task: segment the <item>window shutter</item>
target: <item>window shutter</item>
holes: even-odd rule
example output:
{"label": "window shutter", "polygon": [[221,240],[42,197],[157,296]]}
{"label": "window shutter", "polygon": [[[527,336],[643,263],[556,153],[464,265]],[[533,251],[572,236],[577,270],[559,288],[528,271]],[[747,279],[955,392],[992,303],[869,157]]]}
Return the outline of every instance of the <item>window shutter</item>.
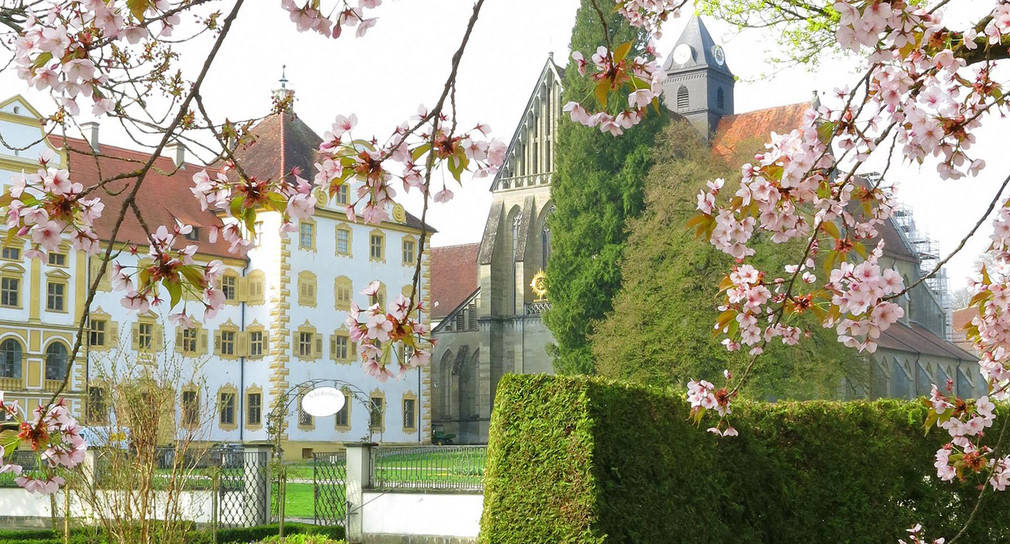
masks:
{"label": "window shutter", "polygon": [[250,285],[248,277],[240,277],[237,281],[237,297],[238,301],[242,302],[246,302],[249,300],[250,292]]}
{"label": "window shutter", "polygon": [[336,336],[331,334],[330,341],[330,347],[331,359],[335,361],[337,360]]}
{"label": "window shutter", "polygon": [[249,351],[248,332],[237,332],[236,335],[237,351],[236,356],[249,356]]}
{"label": "window shutter", "polygon": [[357,346],[357,342],[351,342],[351,346],[350,351],[348,354],[348,360],[353,361],[358,358],[357,352],[358,352]]}
{"label": "window shutter", "polygon": [[184,352],[183,332],[183,328],[180,326],[176,327],[175,342],[175,352]]}
{"label": "window shutter", "polygon": [[199,350],[198,350],[200,354],[207,354],[208,346],[208,334],[206,330],[201,329],[198,333],[199,343]]}
{"label": "window shutter", "polygon": [[315,334],[315,349],[314,358],[319,358],[322,356],[323,348],[323,340],[321,334]]}
{"label": "window shutter", "polygon": [[153,339],[152,340],[153,351],[160,351],[163,349],[164,335],[163,328],[161,325],[155,324],[152,328]]}
{"label": "window shutter", "polygon": [[214,336],[214,355],[221,355],[221,331],[215,331]]}
{"label": "window shutter", "polygon": [[133,323],[131,327],[131,349],[138,350],[139,344],[139,323]]}
{"label": "window shutter", "polygon": [[110,321],[109,323],[108,334],[107,333],[104,347],[110,347],[114,344],[118,345],[118,324]]}
{"label": "window shutter", "polygon": [[262,333],[262,353],[261,357],[265,356],[269,354],[269,341],[268,334],[265,330]]}

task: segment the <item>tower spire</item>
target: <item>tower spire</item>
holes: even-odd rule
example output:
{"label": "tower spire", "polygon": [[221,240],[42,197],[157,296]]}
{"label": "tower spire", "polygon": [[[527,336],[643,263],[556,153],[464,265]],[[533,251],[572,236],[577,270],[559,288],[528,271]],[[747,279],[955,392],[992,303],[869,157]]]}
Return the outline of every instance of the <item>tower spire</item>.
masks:
{"label": "tower spire", "polygon": [[282,64],[282,77],[279,79],[280,87],[274,90],[272,93],[273,100],[275,104],[283,104],[283,109],[290,112],[292,103],[294,99],[294,90],[287,88],[288,79],[286,77],[286,64]]}

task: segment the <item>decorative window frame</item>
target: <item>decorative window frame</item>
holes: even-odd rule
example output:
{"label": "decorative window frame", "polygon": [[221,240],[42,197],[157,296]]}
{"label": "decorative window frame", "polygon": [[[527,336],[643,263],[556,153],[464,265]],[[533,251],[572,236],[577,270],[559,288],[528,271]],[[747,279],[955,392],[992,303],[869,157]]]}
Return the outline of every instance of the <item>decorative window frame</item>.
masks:
{"label": "decorative window frame", "polygon": [[[228,383],[218,389],[216,397],[217,403],[215,412],[217,416],[217,426],[222,430],[231,432],[238,429],[239,413],[241,405],[238,401],[239,400],[238,391],[232,384]],[[230,395],[233,403],[232,418],[232,423],[222,423],[223,407],[223,395]]]}
{"label": "decorative window frame", "polygon": [[[349,332],[345,324],[338,328],[330,337],[330,359],[337,363],[346,364],[352,364],[356,359],[356,343],[351,340]],[[337,356],[336,341],[338,337],[346,338],[347,342],[347,348],[346,357],[341,358]]]}
{"label": "decorative window frame", "polygon": [[[66,314],[70,312],[70,284],[71,276],[66,272],[59,269],[55,269],[46,273],[45,290],[43,294],[45,299],[45,311],[53,313]],[[49,307],[49,288],[51,284],[63,286],[63,309],[59,310],[53,309]]]}
{"label": "decorative window frame", "polygon": [[[387,260],[386,255],[387,246],[386,241],[386,234],[382,230],[377,228],[369,232],[368,241],[369,262],[386,263]],[[372,254],[372,239],[377,236],[380,240],[380,256],[375,258]]]}
{"label": "decorative window frame", "polygon": [[341,425],[335,413],[334,416],[334,430],[341,432],[350,432],[352,425],[352,409],[355,398],[347,387],[342,387],[341,391],[344,395],[345,399],[344,408],[341,410],[346,409],[347,418],[346,419],[346,425]]}
{"label": "decorative window frame", "polygon": [[[368,426],[370,431],[375,432],[384,433],[386,426],[386,416],[388,411],[386,405],[386,392],[377,388],[369,393],[369,403]],[[377,398],[380,399],[380,409],[379,426],[372,425],[373,399]]]}
{"label": "decorative window frame", "polygon": [[[297,240],[296,246],[299,250],[315,252],[317,249],[318,226],[316,222],[308,217],[304,219],[300,219],[298,223],[298,227],[296,232]],[[307,246],[302,246],[302,225],[311,225],[311,245]]]}
{"label": "decorative window frame", "polygon": [[298,390],[296,402],[297,404],[295,411],[296,422],[298,430],[307,431],[313,431],[316,427],[316,417],[307,413],[310,423],[306,424],[303,424],[301,415],[303,412],[301,402],[304,396],[309,390],[307,389]]}
{"label": "decorative window frame", "polygon": [[[262,325],[258,321],[254,320],[252,324],[248,326],[242,334],[245,338],[245,350],[244,355],[253,360],[259,360],[264,358],[268,355],[270,350],[269,345],[269,331]],[[257,332],[262,333],[262,349],[260,355],[252,355],[252,332]]]}
{"label": "decorative window frame", "polygon": [[[24,255],[24,239],[17,236],[13,236],[9,238],[5,237],[4,241],[0,244],[0,261],[9,262],[23,262],[25,258]],[[7,248],[13,248],[18,250],[18,258],[15,259],[4,257],[2,249],[6,249]]]}
{"label": "decorative window frame", "polygon": [[192,329],[196,330],[196,350],[184,350],[185,344],[183,336],[186,327],[177,326],[175,330],[175,338],[174,351],[186,357],[193,357],[207,355],[209,350],[209,344],[208,331],[198,322],[194,321]]}
{"label": "decorative window frame", "polygon": [[418,397],[412,390],[408,390],[401,396],[401,424],[406,423],[405,402],[409,400],[413,401],[413,412],[414,410],[413,424],[411,427],[403,426],[402,431],[407,435],[417,433],[420,421],[418,407]]}
{"label": "decorative window frame", "polygon": [[[353,257],[353,231],[351,227],[343,223],[338,222],[335,226],[334,235],[334,253],[336,256],[347,257]],[[337,242],[338,238],[338,233],[342,231],[346,232],[348,241],[347,246],[347,253],[341,253]]]}
{"label": "decorative window frame", "polygon": [[[47,267],[62,269],[66,269],[70,268],[70,245],[66,243],[61,243],[58,250],[48,253],[45,263]],[[52,255],[63,255],[64,259],[64,264],[52,264],[50,260]]]}
{"label": "decorative window frame", "polygon": [[24,300],[26,291],[25,286],[25,270],[22,266],[14,264],[5,264],[0,267],[0,278],[9,279],[14,279],[18,280],[17,299],[18,305],[6,305],[0,304],[0,308],[21,309],[25,306]]}
{"label": "decorative window frame", "polygon": [[[265,398],[262,387],[254,384],[246,388],[243,406],[245,412],[243,420],[245,424],[245,429],[253,431],[262,429],[264,424],[263,422],[267,415]],[[258,394],[260,397],[260,412],[259,423],[250,423],[248,416],[248,409],[250,405],[249,398],[251,394]]]}
{"label": "decorative window frame", "polygon": [[[419,247],[417,238],[408,234],[404,234],[401,240],[401,256],[402,266],[407,267],[411,267],[415,266]],[[413,244],[412,257],[409,261],[402,259],[406,251],[405,245],[409,242]]]}
{"label": "decorative window frame", "polygon": [[[229,319],[228,321],[218,327],[214,334],[214,355],[226,360],[236,360],[242,356],[241,341],[241,333],[240,328]],[[233,354],[223,354],[223,332],[230,332],[234,334]]]}
{"label": "decorative window frame", "polygon": [[386,306],[389,301],[388,299],[386,285],[380,281],[375,295],[369,297],[367,305],[369,307],[377,303],[382,311],[386,311]]}
{"label": "decorative window frame", "polygon": [[42,372],[42,376],[43,389],[47,391],[55,391],[63,381],[63,378],[51,379],[46,378],[48,363],[48,352],[51,347],[56,344],[62,345],[65,351],[67,358],[65,365],[68,369],[70,363],[69,359],[71,351],[71,346],[66,339],[58,337],[51,337],[44,344],[41,352]]}
{"label": "decorative window frame", "polygon": [[[340,311],[350,311],[350,305],[353,301],[354,290],[353,289],[353,282],[349,277],[341,275],[335,278],[334,281],[334,309]],[[347,299],[342,301],[339,295],[342,289],[346,289]]]}
{"label": "decorative window frame", "polygon": [[[201,416],[201,388],[192,383],[187,383],[180,388],[179,395],[179,427],[187,429],[196,429],[200,427],[202,414]],[[192,421],[188,421],[186,414],[186,405],[183,399],[186,392],[191,392],[195,394],[195,416]]]}
{"label": "decorative window frame", "polygon": [[[299,360],[310,362],[314,362],[323,356],[322,349],[322,337],[314,326],[312,326],[307,319],[305,323],[293,331],[292,346],[292,355]],[[310,343],[310,353],[306,355],[301,354],[300,347],[300,338],[302,333],[308,333],[312,334],[312,339]]]}
{"label": "decorative window frame", "polygon": [[[111,275],[112,263],[111,260],[98,284],[98,290],[107,292],[112,290],[111,287]],[[100,256],[92,256],[89,260],[89,273],[88,288],[94,280],[94,277],[100,268],[102,260]]]}
{"label": "decorative window frame", "polygon": [[306,270],[298,273],[297,280],[298,304],[304,307],[316,307],[318,299],[318,282],[316,274],[310,271]]}
{"label": "decorative window frame", "polygon": [[220,287],[223,293],[224,291],[224,282],[225,278],[234,278],[234,298],[225,298],[225,304],[232,306],[238,305],[243,299],[241,296],[241,286],[243,279],[238,272],[230,268],[226,268],[222,275],[220,282]]}
{"label": "decorative window frame", "polygon": [[[164,334],[162,326],[158,321],[158,316],[150,311],[147,314],[139,315],[136,321],[132,324],[131,337],[131,349],[140,355],[139,361],[153,364],[155,355],[163,349]],[[152,329],[151,336],[151,344],[147,347],[140,347],[140,324],[151,325]]]}
{"label": "decorative window frame", "polygon": [[256,269],[250,272],[246,277],[248,286],[248,290],[247,303],[251,305],[261,305],[266,303],[266,275],[262,270]]}
{"label": "decorative window frame", "polygon": [[[108,351],[114,346],[118,346],[118,323],[112,320],[111,315],[105,312],[100,307],[89,312],[89,324],[87,328],[88,340],[88,347],[89,351]],[[100,321],[105,322],[104,337],[104,342],[101,344],[91,344],[91,322]]]}
{"label": "decorative window frame", "polygon": [[[110,424],[112,417],[112,408],[109,404],[110,396],[110,389],[108,383],[100,379],[93,379],[87,384],[82,404],[83,419],[87,425],[102,426],[106,426]],[[94,414],[92,406],[92,397],[91,392],[93,389],[102,391],[103,402],[105,403],[104,417],[99,421],[94,418]]]}

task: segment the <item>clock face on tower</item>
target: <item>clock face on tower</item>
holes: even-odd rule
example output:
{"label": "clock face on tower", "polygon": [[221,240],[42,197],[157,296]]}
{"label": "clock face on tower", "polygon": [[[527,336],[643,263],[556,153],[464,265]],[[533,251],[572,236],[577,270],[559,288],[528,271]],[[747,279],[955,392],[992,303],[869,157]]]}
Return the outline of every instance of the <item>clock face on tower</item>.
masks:
{"label": "clock face on tower", "polygon": [[723,49],[720,45],[716,45],[712,47],[712,51],[714,59],[719,66],[724,65],[725,61],[725,54]]}
{"label": "clock face on tower", "polygon": [[673,59],[676,64],[683,65],[691,61],[693,57],[693,51],[690,45],[686,44],[680,44],[673,50]]}

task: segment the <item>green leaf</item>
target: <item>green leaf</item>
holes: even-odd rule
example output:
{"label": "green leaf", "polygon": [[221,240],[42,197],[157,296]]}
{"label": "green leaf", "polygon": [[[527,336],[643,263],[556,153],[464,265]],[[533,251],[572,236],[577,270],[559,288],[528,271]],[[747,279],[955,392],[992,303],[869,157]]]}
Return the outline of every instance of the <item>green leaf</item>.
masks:
{"label": "green leaf", "polygon": [[170,296],[170,308],[174,308],[182,298],[182,288],[180,283],[177,278],[165,278],[162,282]]}
{"label": "green leaf", "polygon": [[38,68],[42,66],[53,58],[52,54],[48,52],[43,52],[45,53],[40,54],[32,65],[32,69]]}
{"label": "green leaf", "polygon": [[144,21],[144,14],[150,4],[150,0],[127,0],[127,5],[131,13],[140,21]]}
{"label": "green leaf", "polygon": [[230,204],[230,212],[232,216],[237,218],[241,217],[242,213],[242,207],[245,199],[243,195],[238,195],[233,198]]}
{"label": "green leaf", "polygon": [[630,51],[633,44],[629,41],[619,45],[615,47],[613,52],[614,60],[615,64],[620,62],[620,61],[624,60]]}
{"label": "green leaf", "polygon": [[836,224],[832,221],[825,221],[821,223],[822,230],[829,235],[836,239],[841,237],[839,230]]}
{"label": "green leaf", "polygon": [[181,267],[180,271],[182,275],[192,286],[198,290],[202,290],[204,281],[203,278],[202,268],[195,265],[189,265]]}
{"label": "green leaf", "polygon": [[412,158],[415,162],[428,151],[431,147],[430,143],[426,142],[413,149],[411,153]]}
{"label": "green leaf", "polygon": [[826,121],[818,123],[817,130],[818,138],[822,143],[827,144],[830,140],[834,133],[835,127],[834,123],[829,121]]}
{"label": "green leaf", "polygon": [[610,89],[609,81],[605,79],[601,79],[597,84],[594,91],[594,95],[601,109],[605,109],[607,104],[608,96]]}

